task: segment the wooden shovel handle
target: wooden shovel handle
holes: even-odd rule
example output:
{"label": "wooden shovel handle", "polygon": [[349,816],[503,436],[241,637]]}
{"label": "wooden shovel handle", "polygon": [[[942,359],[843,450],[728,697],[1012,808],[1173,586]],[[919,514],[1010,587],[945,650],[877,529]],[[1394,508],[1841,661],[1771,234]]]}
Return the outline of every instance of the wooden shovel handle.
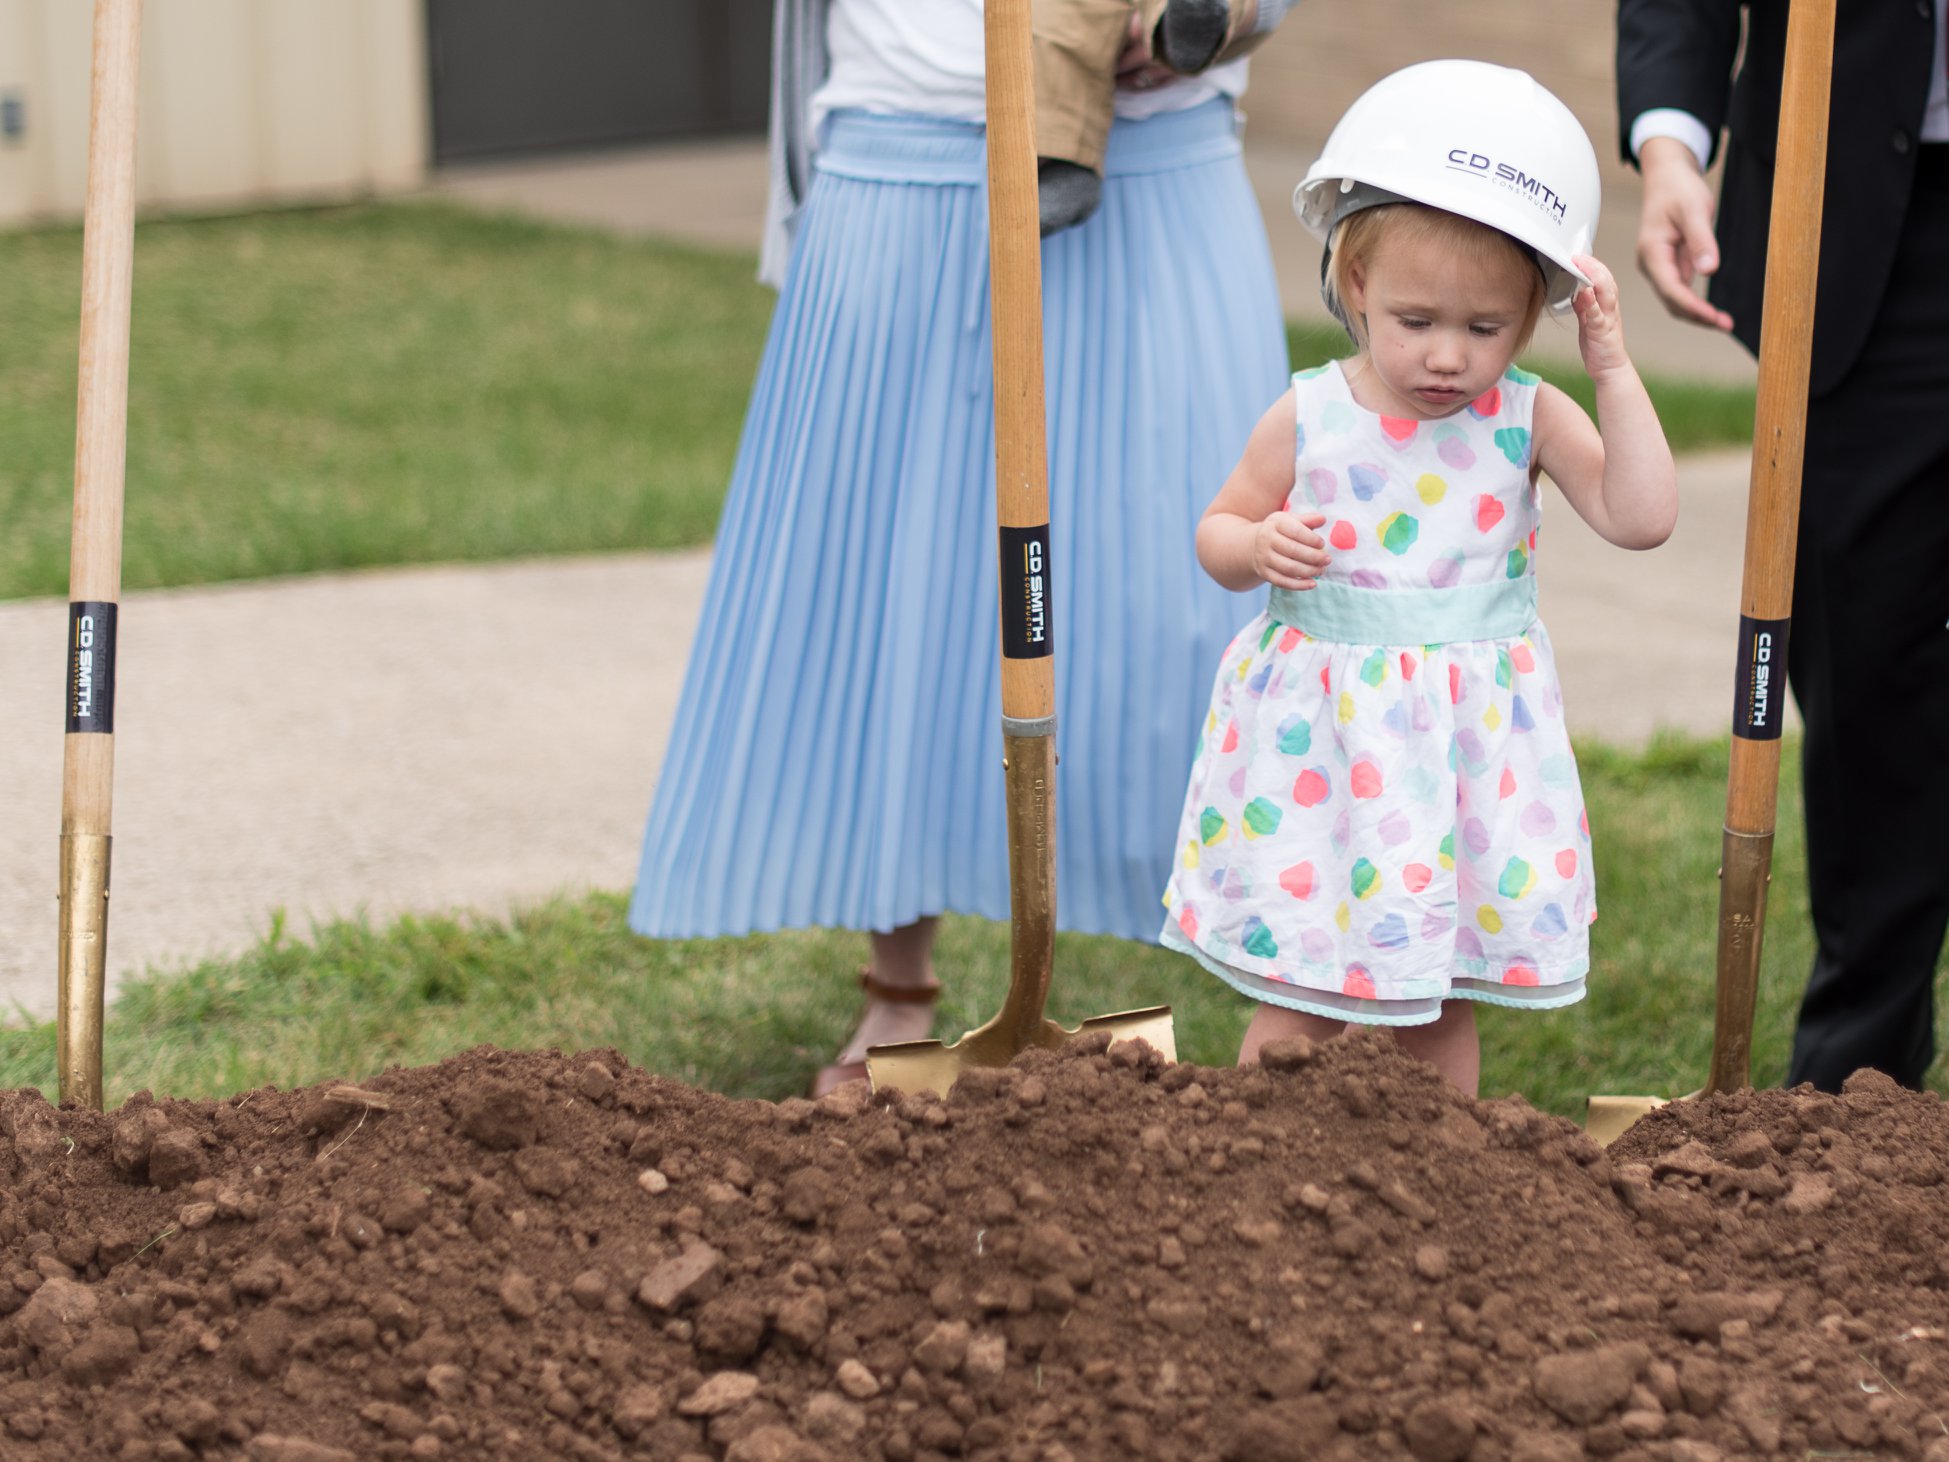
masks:
{"label": "wooden shovel handle", "polygon": [[1035,722],[1054,715],[1054,668],[1048,562],[1048,508],[1039,221],[1035,149],[1030,0],[994,0],[985,7],[988,188],[998,521],[1002,531],[1002,713],[1010,720]]}
{"label": "wooden shovel handle", "polygon": [[85,199],[74,510],[70,586],[71,600],[114,600],[120,586],[135,198],[135,149],[141,0],[98,0],[95,6],[89,159]]}
{"label": "wooden shovel handle", "polygon": [[[135,145],[141,0],[97,0],[94,23],[90,140],[84,221],[76,439],[69,598],[76,603],[116,603],[120,593],[133,254]],[[108,834],[112,807],[112,735],[85,733],[67,737],[61,826],[64,833]]]}
{"label": "wooden shovel handle", "polygon": [[1826,160],[1836,0],[1791,0],[1765,281],[1758,384],[1741,601],[1738,679],[1724,837],[1714,1042],[1709,1092],[1738,1089],[1750,1083],[1750,1049],[1777,802],[1781,724],[1786,702],[1786,651],[1793,590]]}
{"label": "wooden shovel handle", "polygon": [[1030,0],[989,0],[985,7],[985,43],[991,311],[995,424],[1002,702],[1010,875],[1011,975],[1006,1001],[993,1026],[1009,1053],[1046,1039],[1043,1014],[1052,977],[1056,918],[1055,849],[1055,719],[1053,610],[1050,570],[1039,221],[1035,151]]}
{"label": "wooden shovel handle", "polygon": [[57,1034],[59,1092],[97,1109],[102,1105],[102,1035],[113,769],[114,628],[120,591],[133,252],[135,151],[141,0],[95,0],[89,156],[85,199],[76,445],[70,576],[71,621],[61,828],[61,908]]}

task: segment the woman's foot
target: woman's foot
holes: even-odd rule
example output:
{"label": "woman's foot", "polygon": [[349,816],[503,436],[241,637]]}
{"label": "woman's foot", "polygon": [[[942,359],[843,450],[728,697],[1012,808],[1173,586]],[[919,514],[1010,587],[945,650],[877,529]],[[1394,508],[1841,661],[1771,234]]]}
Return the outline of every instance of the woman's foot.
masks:
{"label": "woman's foot", "polygon": [[926,984],[889,984],[876,979],[869,968],[861,968],[859,979],[868,999],[855,1031],[835,1062],[818,1071],[810,1092],[815,1099],[848,1082],[867,1079],[866,1052],[870,1047],[897,1042],[925,1039],[932,1031],[935,1006],[941,985],[930,977]]}

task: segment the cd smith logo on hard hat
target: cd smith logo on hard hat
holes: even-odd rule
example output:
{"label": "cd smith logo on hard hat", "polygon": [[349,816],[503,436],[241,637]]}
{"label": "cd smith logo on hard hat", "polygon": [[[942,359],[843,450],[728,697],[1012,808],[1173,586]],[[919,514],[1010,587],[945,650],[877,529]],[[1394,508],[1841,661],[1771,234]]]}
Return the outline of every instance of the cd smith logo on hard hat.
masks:
{"label": "cd smith logo on hard hat", "polygon": [[1524,72],[1483,62],[1453,59],[1415,63],[1377,82],[1358,98],[1334,128],[1295,194],[1295,211],[1310,232],[1329,245],[1333,229],[1351,213],[1383,203],[1404,200],[1459,214],[1508,235],[1535,252],[1544,269],[1546,305],[1554,312],[1571,309],[1578,288],[1589,283],[1575,261],[1590,250],[1598,219],[1601,183],[1595,151],[1581,124],[1563,103]]}
{"label": "cd smith logo on hard hat", "polygon": [[1512,190],[1526,195],[1558,222],[1562,222],[1567,212],[1567,202],[1560,194],[1537,178],[1508,163],[1496,162],[1484,154],[1460,147],[1449,150],[1446,164],[1449,169],[1497,181]]}

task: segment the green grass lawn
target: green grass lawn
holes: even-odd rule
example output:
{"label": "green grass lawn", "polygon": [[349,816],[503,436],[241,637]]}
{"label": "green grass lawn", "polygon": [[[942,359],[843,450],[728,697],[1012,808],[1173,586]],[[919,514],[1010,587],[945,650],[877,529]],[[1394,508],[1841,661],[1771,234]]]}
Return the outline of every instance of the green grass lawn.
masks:
{"label": "green grass lawn", "polygon": [[[697,544],[711,537],[773,297],[753,280],[751,259],[481,215],[443,204],[399,204],[144,223],[138,230],[131,354],[124,586],[143,588],[376,565]],[[73,468],[80,236],[74,229],[0,235],[5,347],[0,365],[0,597],[66,594]]]}
{"label": "green grass lawn", "polygon": [[[482,1042],[521,1048],[614,1046],[643,1066],[725,1094],[776,1098],[795,1093],[844,1036],[857,1005],[853,973],[864,952],[859,936],[820,931],[708,941],[656,942],[629,933],[622,894],[601,894],[534,907],[507,921],[409,917],[383,929],[341,922],[299,938],[280,928],[240,957],[150,975],[127,988],[110,1011],[105,1061],[110,1103],[142,1088],[189,1097],[369,1075],[391,1064],[423,1065]],[[1594,932],[1590,998],[1552,1014],[1484,1010],[1484,1095],[1521,1091],[1539,1107],[1576,1117],[1587,1093],[1681,1095],[1702,1083],[1710,1050],[1719,839],[1728,751],[1724,743],[1665,740],[1640,753],[1582,747],[1602,911]],[[1051,1011],[1063,1020],[1158,1002],[1174,1006],[1182,1056],[1209,1065],[1231,1061],[1250,1006],[1178,956],[1111,938],[1061,937]],[[1811,953],[1794,755],[1788,754],[1754,1049],[1754,1081],[1776,1085],[1784,1075],[1794,1009]],[[949,984],[940,1028],[950,1038],[996,1010],[1006,981],[1007,928],[984,920],[946,920],[937,961]],[[46,1023],[0,1031],[0,1087],[54,1086],[55,1032]]]}
{"label": "green grass lawn", "polygon": [[[473,213],[452,204],[405,203],[143,223],[137,232],[123,585],[136,589],[379,565],[702,544],[712,535],[774,296],[753,280],[753,259]],[[66,594],[72,492],[80,238],[73,228],[0,235],[0,597]],[[1680,449],[1749,440],[1752,392],[1656,381],[1653,390]],[[1303,364],[1347,351],[1337,333],[1296,326],[1292,357]],[[1588,399],[1587,384],[1551,368],[1549,376]]]}
{"label": "green grass lawn", "polygon": [[[1646,383],[1672,450],[1679,453],[1747,445],[1751,440],[1755,406],[1754,388],[1647,375]],[[1288,326],[1289,355],[1296,366],[1349,355],[1352,348],[1345,334],[1333,326],[1293,323]],[[1522,364],[1571,396],[1595,415],[1594,387],[1581,370],[1555,361],[1530,359]]]}

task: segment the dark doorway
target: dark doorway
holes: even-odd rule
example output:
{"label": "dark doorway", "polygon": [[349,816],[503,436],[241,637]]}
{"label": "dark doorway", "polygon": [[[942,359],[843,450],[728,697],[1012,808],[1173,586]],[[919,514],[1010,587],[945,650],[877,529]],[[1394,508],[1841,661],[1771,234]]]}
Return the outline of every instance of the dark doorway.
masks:
{"label": "dark doorway", "polygon": [[436,162],[539,150],[579,148],[659,138],[763,129],[766,120],[771,0],[427,0],[434,158]]}

